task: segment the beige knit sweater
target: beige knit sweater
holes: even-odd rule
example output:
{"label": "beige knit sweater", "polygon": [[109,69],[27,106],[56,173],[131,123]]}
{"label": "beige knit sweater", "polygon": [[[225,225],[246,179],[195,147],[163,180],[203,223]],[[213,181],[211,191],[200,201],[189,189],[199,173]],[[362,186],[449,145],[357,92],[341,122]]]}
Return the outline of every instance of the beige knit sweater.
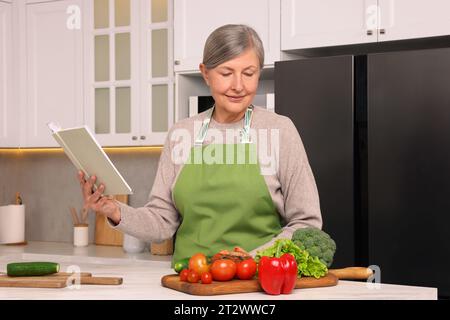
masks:
{"label": "beige knit sweater", "polygon": [[[283,222],[282,232],[268,243],[251,251],[253,255],[259,250],[271,245],[277,238],[290,238],[296,229],[310,226],[321,228],[322,222],[318,192],[314,178],[302,141],[296,128],[290,119],[272,112],[260,107],[255,107],[251,124],[252,141],[256,143],[261,170],[274,204]],[[158,170],[155,179],[147,204],[139,208],[133,208],[120,202],[121,220],[118,225],[114,225],[110,222],[111,226],[128,234],[149,242],[160,242],[173,236],[180,224],[182,218],[174,205],[172,192],[178,175],[184,163],[179,160],[188,154],[203,120],[206,115],[206,111],[195,116],[180,121],[173,125],[168,134],[159,162]],[[243,127],[243,119],[233,123],[219,123],[211,119],[208,132],[204,144],[208,144],[212,142],[220,143],[236,143],[238,139],[221,141],[217,140],[221,137],[226,137],[226,133],[236,132]]]}

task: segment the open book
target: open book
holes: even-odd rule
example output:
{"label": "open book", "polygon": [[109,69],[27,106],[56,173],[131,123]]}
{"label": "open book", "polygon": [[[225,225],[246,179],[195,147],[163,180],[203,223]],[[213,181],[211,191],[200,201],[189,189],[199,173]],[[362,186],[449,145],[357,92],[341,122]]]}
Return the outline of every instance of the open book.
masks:
{"label": "open book", "polygon": [[86,179],[92,175],[97,177],[94,189],[95,191],[102,182],[105,186],[104,195],[114,195],[133,194],[132,190],[124,179],[96,140],[94,136],[90,131],[87,126],[78,127],[66,129],[62,129],[54,123],[47,124],[53,133],[52,135],[78,170],[83,171]]}

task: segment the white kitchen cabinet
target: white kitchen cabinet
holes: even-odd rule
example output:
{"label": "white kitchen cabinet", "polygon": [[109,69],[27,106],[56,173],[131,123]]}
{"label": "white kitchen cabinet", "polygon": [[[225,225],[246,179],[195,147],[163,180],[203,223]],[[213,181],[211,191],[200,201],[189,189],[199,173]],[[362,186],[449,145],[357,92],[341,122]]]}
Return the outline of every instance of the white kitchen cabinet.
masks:
{"label": "white kitchen cabinet", "polygon": [[379,41],[386,41],[428,37],[450,35],[450,0],[432,0],[428,1],[422,0],[378,0],[380,8],[380,25],[379,29],[384,31],[379,33],[378,37]]}
{"label": "white kitchen cabinet", "polygon": [[174,46],[175,72],[190,71],[198,71],[199,64],[202,60],[204,44],[209,34],[216,28],[225,24],[247,24],[255,29],[263,42],[265,51],[265,65],[273,65],[275,61],[280,60],[280,0],[229,0],[225,1],[219,0],[174,0]]}
{"label": "white kitchen cabinet", "polygon": [[65,128],[83,124],[83,41],[81,24],[77,12],[82,12],[83,0],[64,0],[60,1],[30,4],[26,4],[26,51],[27,99],[25,117],[25,137],[23,147],[49,147],[58,146],[50,134],[47,123],[53,121],[58,123]]}
{"label": "white kitchen cabinet", "polygon": [[331,0],[321,0],[317,1],[307,0],[281,0],[281,50],[290,50],[328,46],[333,46],[360,43],[377,42],[377,0],[343,0],[339,1]]}
{"label": "white kitchen cabinet", "polygon": [[19,114],[17,106],[13,103],[12,70],[12,22],[11,18],[12,10],[11,4],[0,1],[0,147],[14,147],[18,145],[20,137],[18,128],[19,124]]}
{"label": "white kitchen cabinet", "polygon": [[450,35],[450,1],[446,0],[343,0],[339,1],[329,0],[314,1],[310,0],[281,0],[281,49],[286,51],[290,50],[366,43]]}
{"label": "white kitchen cabinet", "polygon": [[87,16],[86,29],[86,65],[85,90],[87,95],[86,108],[86,123],[93,131],[96,137],[102,146],[128,146],[139,145],[138,137],[139,133],[139,65],[139,15],[138,11],[139,1],[94,0],[89,2],[86,12]]}
{"label": "white kitchen cabinet", "polygon": [[85,70],[86,112],[86,122],[93,130],[96,137],[102,146],[129,146],[162,145],[169,129],[173,122],[173,85],[174,81],[172,64],[173,58],[173,27],[172,0],[145,0],[140,1],[120,0],[96,0],[90,2],[87,10],[86,39],[86,57],[91,57],[86,62]]}

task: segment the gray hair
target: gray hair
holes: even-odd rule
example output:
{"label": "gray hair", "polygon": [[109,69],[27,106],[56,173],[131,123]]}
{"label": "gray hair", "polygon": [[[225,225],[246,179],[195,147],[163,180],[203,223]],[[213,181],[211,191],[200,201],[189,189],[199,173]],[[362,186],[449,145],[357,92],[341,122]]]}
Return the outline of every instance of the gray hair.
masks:
{"label": "gray hair", "polygon": [[262,69],[264,65],[264,48],[261,40],[256,31],[247,25],[237,24],[229,24],[220,27],[213,31],[209,36],[206,41],[203,54],[203,63],[207,69],[212,69],[221,64],[238,56],[248,49],[253,48],[259,60],[260,68]]}

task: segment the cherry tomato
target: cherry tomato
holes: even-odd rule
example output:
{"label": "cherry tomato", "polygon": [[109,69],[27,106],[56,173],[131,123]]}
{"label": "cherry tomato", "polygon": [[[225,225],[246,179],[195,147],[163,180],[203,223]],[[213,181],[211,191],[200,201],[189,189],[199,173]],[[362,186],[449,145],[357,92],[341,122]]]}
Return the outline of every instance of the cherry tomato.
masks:
{"label": "cherry tomato", "polygon": [[210,272],[206,272],[201,275],[201,282],[204,284],[208,284],[212,283],[212,274]]}
{"label": "cherry tomato", "polygon": [[227,259],[219,259],[221,260],[216,260],[212,265],[210,269],[211,274],[213,279],[219,281],[227,281],[231,280],[235,276],[237,267],[235,262],[231,260]]}
{"label": "cherry tomato", "polygon": [[188,282],[192,283],[196,283],[200,280],[200,276],[197,272],[193,270],[189,270],[188,273],[187,278]]}
{"label": "cherry tomato", "polygon": [[189,261],[189,269],[192,270],[196,271],[199,275],[201,275],[206,272],[209,272],[210,267],[207,261],[207,259],[205,255],[201,253],[197,253],[192,256]]}
{"label": "cherry tomato", "polygon": [[189,270],[187,269],[183,269],[180,273],[180,281],[186,282],[188,280],[188,276]]}
{"label": "cherry tomato", "polygon": [[238,264],[236,274],[239,279],[243,280],[247,280],[251,279],[255,276],[256,272],[257,266],[256,262],[252,259],[246,259]]}

